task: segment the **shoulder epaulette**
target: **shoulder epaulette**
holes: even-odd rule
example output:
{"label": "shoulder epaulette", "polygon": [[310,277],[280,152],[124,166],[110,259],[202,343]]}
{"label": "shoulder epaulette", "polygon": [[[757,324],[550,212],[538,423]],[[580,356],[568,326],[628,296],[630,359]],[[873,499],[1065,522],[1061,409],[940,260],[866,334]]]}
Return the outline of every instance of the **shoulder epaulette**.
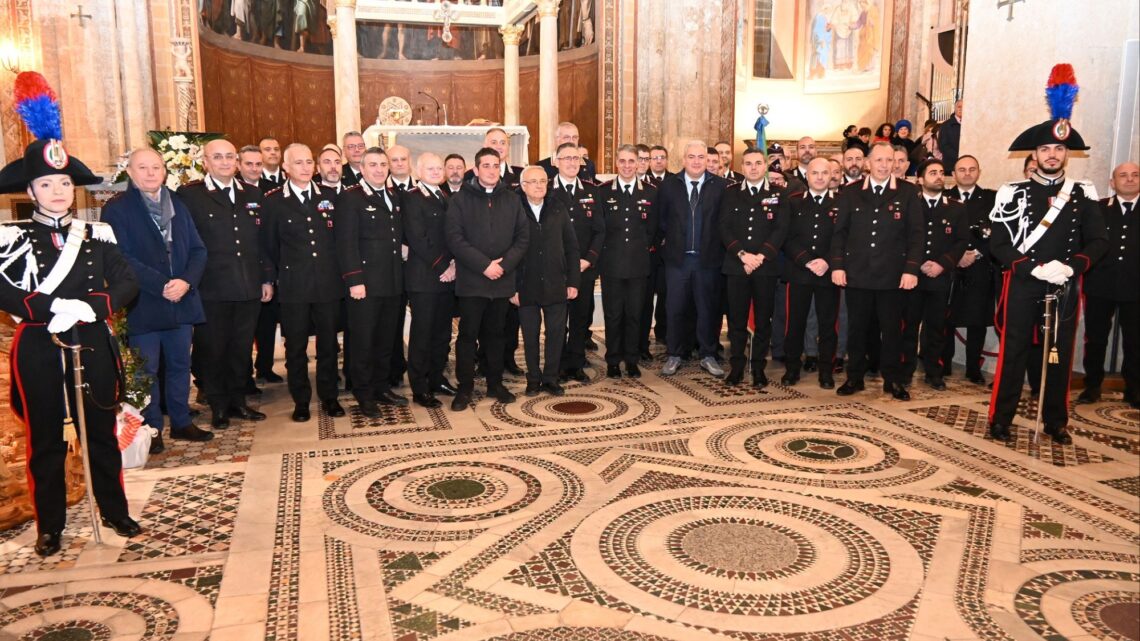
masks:
{"label": "shoulder epaulette", "polygon": [[788,194],[787,197],[790,198],[803,197],[806,193],[805,191],[801,190],[800,191],[796,191]]}
{"label": "shoulder epaulette", "polygon": [[1080,188],[1082,193],[1085,197],[1095,201],[1099,199],[1095,185],[1090,181],[1086,179],[1078,179],[1080,180],[1075,180],[1076,186]]}
{"label": "shoulder epaulette", "polygon": [[360,183],[355,184],[343,187],[341,193],[343,193],[355,190],[360,190],[361,188]]}
{"label": "shoulder epaulette", "polygon": [[0,224],[0,246],[6,247],[10,246],[21,238],[24,234],[23,223],[29,222],[25,220],[19,220],[17,221],[6,221]]}
{"label": "shoulder epaulette", "polygon": [[100,222],[92,222],[88,224],[91,230],[91,237],[94,239],[115,244],[117,244],[117,240],[114,234],[113,228],[108,223]]}
{"label": "shoulder epaulette", "polygon": [[276,194],[283,190],[283,186],[279,186],[264,192],[263,196],[268,196]]}

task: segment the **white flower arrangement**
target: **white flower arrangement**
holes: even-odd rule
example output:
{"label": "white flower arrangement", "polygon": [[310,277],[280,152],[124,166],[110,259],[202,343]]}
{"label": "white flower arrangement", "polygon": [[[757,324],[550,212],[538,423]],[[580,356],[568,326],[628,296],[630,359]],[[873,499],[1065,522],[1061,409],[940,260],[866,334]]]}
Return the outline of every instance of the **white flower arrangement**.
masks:
{"label": "white flower arrangement", "polygon": [[[203,150],[207,142],[224,137],[220,134],[210,133],[157,131],[150,131],[148,135],[151,146],[160,153],[167,172],[165,184],[169,189],[174,190],[187,183],[203,179],[206,173],[203,163]],[[128,155],[125,153],[119,157],[113,182],[121,182],[127,180],[128,176],[126,171]]]}

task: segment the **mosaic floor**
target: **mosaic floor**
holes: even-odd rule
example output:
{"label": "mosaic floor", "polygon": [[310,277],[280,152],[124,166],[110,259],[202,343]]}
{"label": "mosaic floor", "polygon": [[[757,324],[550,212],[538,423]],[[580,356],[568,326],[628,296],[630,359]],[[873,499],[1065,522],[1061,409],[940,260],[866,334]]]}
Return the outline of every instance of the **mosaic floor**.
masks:
{"label": "mosaic floor", "polygon": [[1032,439],[1030,418],[1020,420],[1016,442],[998,444],[986,437],[987,392],[956,377],[941,394],[915,386],[911,402],[901,403],[871,391],[842,399],[806,378],[794,387],[727,387],[688,362],[674,378],[658,377],[660,359],[638,380],[604,378],[595,352],[588,382],[568,385],[565,397],[523,397],[523,380],[507,379],[520,400],[507,406],[483,399],[464,413],[409,407],[369,421],[344,394],[349,416],[294,425],[284,385],[269,385],[260,402],[270,421],[236,425],[208,444],[175,443],[145,469],[126,473],[128,497],[146,533],[127,542],[104,529],[104,545],[96,545],[83,506],[72,507],[61,554],[44,560],[32,553],[33,528],[0,533],[0,640],[95,641],[126,639],[475,641],[927,640],[1140,639],[1140,416],[1114,396],[1073,411],[1074,445],[1063,448]]}

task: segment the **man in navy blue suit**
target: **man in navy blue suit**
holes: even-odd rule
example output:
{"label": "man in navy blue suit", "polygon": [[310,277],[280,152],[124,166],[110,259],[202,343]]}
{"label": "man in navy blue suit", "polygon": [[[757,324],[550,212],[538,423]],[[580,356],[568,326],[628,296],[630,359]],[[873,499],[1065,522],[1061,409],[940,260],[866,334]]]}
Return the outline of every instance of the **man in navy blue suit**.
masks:
{"label": "man in navy blue suit", "polygon": [[[205,322],[203,307],[197,288],[205,269],[207,251],[197,231],[190,213],[180,199],[164,185],[166,173],[162,158],[154,149],[144,148],[131,152],[127,168],[130,184],[126,191],[110,200],[103,209],[102,220],[113,228],[120,249],[137,276],[140,287],[139,297],[128,307],[129,344],[140,351],[147,373],[153,377],[150,402],[142,412],[147,423],[161,432],[163,424],[161,404],[165,404],[171,422],[170,431],[174,439],[205,441],[214,438],[211,432],[201,430],[192,423],[189,407],[192,325]],[[160,361],[164,368],[165,398],[161,396],[157,377]]]}
{"label": "man in navy blue suit", "polygon": [[706,171],[707,145],[702,141],[687,142],[683,154],[683,171],[662,181],[658,193],[660,234],[664,239],[662,250],[666,273],[668,331],[667,336],[667,359],[662,371],[663,376],[673,375],[678,369],[684,349],[685,316],[695,310],[697,338],[701,367],[714,376],[723,377],[724,373],[715,356],[722,322],[721,301],[722,278],[720,273],[724,254],[724,248],[718,232],[719,211],[726,184],[725,179]]}

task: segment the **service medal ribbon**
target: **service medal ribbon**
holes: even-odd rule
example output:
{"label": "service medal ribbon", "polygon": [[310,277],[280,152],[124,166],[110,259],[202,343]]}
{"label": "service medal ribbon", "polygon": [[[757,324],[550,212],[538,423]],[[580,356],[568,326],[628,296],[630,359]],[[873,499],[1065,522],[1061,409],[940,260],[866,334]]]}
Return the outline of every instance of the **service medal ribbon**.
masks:
{"label": "service medal ribbon", "polygon": [[250,202],[245,205],[246,209],[249,210],[259,209],[261,207],[260,203],[254,202]]}

